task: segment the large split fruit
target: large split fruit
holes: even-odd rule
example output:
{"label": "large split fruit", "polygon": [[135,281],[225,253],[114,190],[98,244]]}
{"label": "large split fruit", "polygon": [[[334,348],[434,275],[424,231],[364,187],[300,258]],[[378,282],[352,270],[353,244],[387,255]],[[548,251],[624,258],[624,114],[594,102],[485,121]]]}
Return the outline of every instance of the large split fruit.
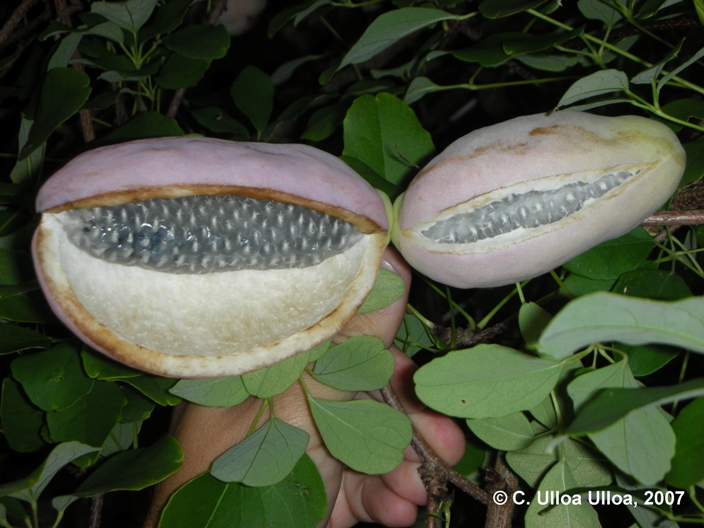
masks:
{"label": "large split fruit", "polygon": [[328,339],[355,314],[376,280],[382,253],[388,241],[386,208],[380,195],[351,169],[331,155],[307,146],[239,143],[193,137],[144,140],[93,150],[74,159],[47,181],[38,194],[37,209],[44,212],[32,245],[39,280],[54,311],[68,327],[93,347],[122,362],[161,375],[187,377],[235,375],[275,363]]}
{"label": "large split fruit", "polygon": [[631,230],[664,203],[676,189],[685,167],[685,154],[675,135],[664,124],[641,117],[605,117],[566,111],[553,114],[526,116],[475,131],[453,143],[422,170],[394,205],[396,219],[391,237],[411,266],[439,282],[462,288],[498,286],[534,277],[550,270],[603,241],[617,237]]}

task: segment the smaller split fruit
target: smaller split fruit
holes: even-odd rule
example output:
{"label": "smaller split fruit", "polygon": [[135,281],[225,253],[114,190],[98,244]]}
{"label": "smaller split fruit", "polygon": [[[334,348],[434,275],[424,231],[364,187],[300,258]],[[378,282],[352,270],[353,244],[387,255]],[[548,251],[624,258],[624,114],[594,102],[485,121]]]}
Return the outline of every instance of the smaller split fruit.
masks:
{"label": "smaller split fruit", "polygon": [[187,377],[236,375],[263,367],[309,349],[332,336],[353,316],[373,286],[388,237],[388,223],[383,199],[370,185],[335,157],[308,146],[256,144],[190,137],[143,140],[93,150],[74,159],[47,181],[38,194],[37,208],[43,215],[33,241],[34,264],[50,305],[64,323],[91,346],[124,363],[159,375]]}
{"label": "smaller split fruit", "polygon": [[522,117],[472,132],[456,141],[423,168],[394,206],[396,218],[392,231],[392,239],[410,265],[434,280],[459,288],[492,287],[517,282],[543,274],[599,243],[625,234],[660,207],[675,191],[685,168],[685,153],[673,132],[657,121],[634,116],[604,117],[577,112],[564,111],[548,116],[542,114]]}

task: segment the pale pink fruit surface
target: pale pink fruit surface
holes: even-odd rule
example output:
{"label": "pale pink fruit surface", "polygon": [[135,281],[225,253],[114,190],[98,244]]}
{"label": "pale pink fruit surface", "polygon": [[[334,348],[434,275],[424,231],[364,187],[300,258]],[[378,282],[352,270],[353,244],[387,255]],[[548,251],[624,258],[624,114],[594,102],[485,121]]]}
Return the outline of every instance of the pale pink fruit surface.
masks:
{"label": "pale pink fruit surface", "polygon": [[[548,116],[541,114],[522,117],[475,131],[457,140],[422,169],[395,206],[397,219],[392,231],[392,240],[412,266],[429,277],[449,285],[462,288],[499,286],[534,277],[550,270],[599,243],[630,231],[665,202],[675,190],[685,168],[685,154],[675,135],[664,124],[637,116],[605,117],[578,112],[563,111]],[[466,213],[511,194],[519,196],[534,190],[546,191],[577,181],[593,182],[602,175],[620,171],[638,171],[635,175],[597,199],[590,200],[579,210],[555,222],[533,228],[524,228],[472,243],[437,243],[421,233],[438,220]]]}
{"label": "pale pink fruit surface", "polygon": [[[354,315],[374,285],[383,251],[388,241],[388,222],[383,199],[369,184],[335,157],[308,146],[240,143],[195,137],[142,140],[99,149],[81,155],[48,179],[38,194],[37,209],[44,212],[34,237],[32,250],[39,281],[53,310],[69,328],[91,346],[117,360],[145,371],[176,377],[203,377],[235,375],[271,365],[329,339]],[[111,262],[87,254],[67,240],[61,217],[71,209],[109,206],[157,198],[174,198],[199,195],[234,195],[290,203],[325,213],[355,225],[363,235],[360,241],[342,253],[303,268],[249,269],[197,274],[164,272]]]}

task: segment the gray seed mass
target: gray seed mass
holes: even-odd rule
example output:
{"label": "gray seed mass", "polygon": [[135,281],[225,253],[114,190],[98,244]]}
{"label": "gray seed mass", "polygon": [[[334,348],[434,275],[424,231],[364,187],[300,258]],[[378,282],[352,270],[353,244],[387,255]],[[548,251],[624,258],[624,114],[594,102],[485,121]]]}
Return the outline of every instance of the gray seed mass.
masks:
{"label": "gray seed mass", "polygon": [[173,273],[203,273],[249,269],[258,270],[301,268],[315,265],[332,256],[342,253],[362,238],[361,232],[353,225],[334,217],[298,205],[236,196],[194,196],[172,199],[159,198],[116,206],[70,210],[64,228],[70,241],[91,255],[111,262]]}
{"label": "gray seed mass", "polygon": [[495,237],[522,228],[532,228],[556,222],[580,210],[588,200],[599,198],[629,178],[641,172],[638,170],[633,172],[622,171],[604,176],[590,184],[582,181],[567,184],[555,190],[543,191],[531,191],[521,194],[511,194],[500,200],[493,201],[470,212],[457,215],[438,222],[421,233],[426,237],[440,244],[462,244]]}

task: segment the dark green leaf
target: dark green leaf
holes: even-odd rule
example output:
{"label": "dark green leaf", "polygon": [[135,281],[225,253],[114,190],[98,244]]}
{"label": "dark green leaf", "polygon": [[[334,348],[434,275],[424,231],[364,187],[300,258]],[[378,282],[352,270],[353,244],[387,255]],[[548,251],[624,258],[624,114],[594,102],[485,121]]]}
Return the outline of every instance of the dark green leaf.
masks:
{"label": "dark green leaf", "polygon": [[[11,181],[16,184],[22,184],[26,182],[34,180],[40,176],[43,165],[46,148],[46,142],[43,142],[39,148],[35,148],[31,154],[23,159],[18,158],[10,174]],[[23,116],[19,127],[18,144],[18,155],[21,153],[29,138],[29,132],[34,122]]]}
{"label": "dark green leaf", "polygon": [[687,162],[685,170],[680,183],[680,187],[698,180],[704,176],[704,136],[683,145],[687,158]]}
{"label": "dark green leaf", "polygon": [[422,7],[407,7],[382,14],[368,26],[365,32],[345,56],[337,69],[341,69],[349,64],[356,64],[366,61],[401,39],[425,27],[441,21],[456,18],[456,16],[441,10]]}
{"label": "dark green leaf", "polygon": [[399,188],[381,176],[365,163],[353,157],[345,155],[341,155],[340,158],[343,161],[375,188],[387,194],[393,200],[399,192]]}
{"label": "dark green leaf", "polygon": [[213,26],[202,24],[187,26],[171,34],[162,41],[165,47],[182,56],[194,59],[205,59],[209,60],[221,58],[225,56],[230,44],[230,38],[226,29],[223,25]]}
{"label": "dark green leaf", "polygon": [[546,50],[554,46],[578,37],[583,34],[586,24],[575,29],[567,32],[565,32],[535,36],[524,39],[510,41],[505,43],[503,47],[504,52],[512,56],[534,53]]}
{"label": "dark green leaf", "polygon": [[522,55],[515,57],[516,60],[531,68],[544,71],[555,72],[561,72],[575,65],[580,61],[580,57],[576,55],[575,56],[556,54],[536,54],[532,55]]}
{"label": "dark green leaf", "polygon": [[54,411],[46,413],[47,422],[52,440],[56,442],[77,441],[100,448],[120,417],[121,408],[126,404],[126,399],[117,385],[110,382],[96,381],[88,394],[82,397],[66,410],[58,412]]}
{"label": "dark green leaf", "polygon": [[113,380],[138,377],[142,375],[142,372],[135,370],[107,357],[103,354],[88,348],[84,348],[82,352],[83,366],[88,376],[100,380]]}
{"label": "dark green leaf", "polygon": [[23,453],[37,451],[46,445],[40,434],[40,430],[44,425],[44,412],[32,405],[22,390],[20,385],[8,377],[3,380],[2,387],[2,393],[0,401],[0,416],[3,427],[4,437],[12,450]]}
{"label": "dark green leaf", "polygon": [[24,355],[15,359],[11,365],[14,378],[20,382],[33,404],[45,411],[62,411],[68,408],[91,391],[94,381],[83,373],[80,356],[80,347],[71,342],[64,342],[42,352]]}
{"label": "dark green leaf", "polygon": [[99,14],[105,18],[130,32],[135,33],[145,24],[151,15],[158,0],[130,0],[126,2],[93,2],[91,5],[91,13]]}
{"label": "dark green leaf", "polygon": [[0,354],[4,354],[34,348],[46,348],[50,346],[51,340],[48,336],[27,328],[22,327],[15,324],[8,323],[4,324],[0,324]]}
{"label": "dark green leaf", "polygon": [[180,55],[174,52],[165,63],[156,79],[158,85],[163,88],[168,89],[188,88],[195,86],[202,79],[210,64],[210,59],[191,58]]}
{"label": "dark green leaf", "polygon": [[178,382],[174,379],[164,378],[148,374],[144,374],[138,377],[124,378],[122,381],[132,386],[146,396],[162,406],[171,405],[175,405],[181,400],[174,395],[170,394],[169,390]]}
{"label": "dark green leaf", "polygon": [[149,447],[131,450],[116,454],[106,461],[81,484],[73,495],[77,497],[91,497],[98,494],[121,490],[139,490],[159,482],[180,469],[183,456],[183,451],[177,441],[170,434],[166,434]]}
{"label": "dark green leaf", "polygon": [[663,270],[640,268],[622,274],[616,283],[613,288],[614,293],[619,293],[634,297],[649,298],[655,300],[678,300],[693,296],[685,281],[679,275]]}
{"label": "dark green leaf", "polygon": [[532,428],[525,415],[521,412],[517,412],[498,418],[488,418],[480,420],[466,420],[467,425],[472,432],[481,440],[493,448],[505,451],[514,451],[522,449],[531,444],[535,438]]}
{"label": "dark green leaf", "polygon": [[580,0],[578,3],[579,10],[586,18],[601,21],[610,27],[622,18],[622,15],[614,8],[599,0]]}
{"label": "dark green leaf", "polygon": [[621,344],[617,347],[628,355],[628,362],[635,377],[645,376],[657,371],[680,354],[676,351],[671,351],[666,347],[654,345],[645,345],[635,346]]}
{"label": "dark green leaf", "polygon": [[522,304],[519,313],[519,327],[522,335],[527,344],[531,344],[538,340],[540,335],[551,319],[552,315],[536,303],[530,302]]}
{"label": "dark green leaf", "polygon": [[529,410],[542,402],[550,394],[558,379],[563,366],[549,359],[540,359],[503,346],[481,344],[471,349],[451,352],[445,356],[434,360],[419,369],[414,376],[417,396],[431,408],[452,416],[477,419],[499,417],[521,410]]}
{"label": "dark green leaf", "polygon": [[698,120],[704,120],[704,101],[688,98],[674,101],[662,106],[661,110],[666,114],[681,120],[686,121],[695,118]]}
{"label": "dark green leaf", "polygon": [[175,386],[170,389],[170,392],[184,399],[201,405],[221,407],[231,407],[240,403],[250,395],[245,389],[240,376],[234,376],[223,378],[189,379],[180,380]]}
{"label": "dark green leaf", "polygon": [[424,324],[420,320],[417,316],[406,313],[403,322],[399,329],[395,338],[395,345],[401,349],[404,353],[410,357],[423,348],[429,348],[433,346],[433,341],[430,336],[430,329]]}
{"label": "dark green leaf", "polygon": [[235,104],[251,121],[257,130],[261,132],[267,126],[273,107],[273,101],[274,89],[270,77],[257,67],[253,66],[247,66],[238,76],[230,89],[230,93]]}
{"label": "dark green leaf", "polygon": [[698,398],[682,409],[677,417],[671,424],[676,436],[676,442],[675,455],[672,460],[672,468],[666,476],[666,480],[669,484],[679,488],[687,489],[704,480],[704,434],[702,434],[702,424],[704,424],[704,398]]}
{"label": "dark green leaf", "polygon": [[275,86],[282,84],[291,78],[296,69],[305,64],[322,58],[326,55],[306,55],[286,62],[277,68],[271,76],[272,83]]}
{"label": "dark green leaf", "polygon": [[546,0],[484,0],[479,6],[479,10],[486,18],[496,18],[505,17],[534,8],[546,2]]}
{"label": "dark green leaf", "polygon": [[280,12],[271,19],[268,30],[268,35],[271,39],[285,24],[299,13],[308,10],[311,6],[317,2],[317,0],[307,0],[307,1],[284,10]]}
{"label": "dark green leaf", "polygon": [[157,10],[153,22],[143,28],[140,32],[140,40],[144,41],[154,36],[171,32],[181,25],[183,19],[191,5],[196,0],[169,0]]}
{"label": "dark green leaf", "polygon": [[704,353],[704,299],[700,297],[690,298],[675,302],[654,301],[629,297],[608,293],[598,292],[581,297],[571,302],[554,317],[542,335],[538,343],[538,348],[542,354],[558,359],[569,356],[576,350],[593,343],[616,341],[631,344],[662,343]]}
{"label": "dark green leaf", "polygon": [[84,73],[72,68],[55,68],[47,72],[42,88],[37,115],[30,130],[27,143],[21,152],[19,158],[22,159],[26,157],[47,140],[53,131],[79,110],[87,100],[91,90],[89,77]]}
{"label": "dark green leaf", "polygon": [[411,164],[420,164],[433,154],[434,146],[428,132],[424,130],[412,109],[391,94],[382,93],[376,96],[366,95],[355,100],[344,121],[344,148],[343,155],[360,160],[386,179],[397,185],[416,170]]}
{"label": "dark green leaf", "polygon": [[300,138],[315,142],[324,140],[333,134],[338,127],[342,124],[349,106],[347,103],[343,103],[324,107],[315,111],[308,120],[307,128]]}
{"label": "dark green leaf", "polygon": [[124,125],[117,129],[107,134],[90,145],[96,147],[139,139],[143,139],[155,137],[180,136],[184,134],[183,130],[179,126],[175,119],[163,115],[157,112],[148,111],[139,114]]}
{"label": "dark green leaf", "polygon": [[25,323],[54,323],[58,321],[46,304],[44,297],[38,293],[30,293],[15,295],[0,299],[0,319],[4,319],[11,321]]}
{"label": "dark green leaf", "polygon": [[389,306],[401,298],[405,292],[405,284],[403,280],[400,276],[393,272],[382,268],[380,271],[374,286],[362,305],[358,310],[360,314],[372,312]]}
{"label": "dark green leaf", "polygon": [[403,460],[403,451],[410,443],[412,434],[410,422],[406,415],[384,404],[369,400],[357,400],[345,402],[339,402],[309,398],[309,403],[314,420],[326,446],[332,455],[353,469],[368,474],[383,474],[395,469]]}
{"label": "dark green leaf", "polygon": [[648,256],[654,245],[651,235],[641,228],[637,228],[632,231],[618,238],[604,242],[598,245],[564,264],[564,268],[583,277],[599,280],[615,280],[623,273],[638,268]]}
{"label": "dark green leaf", "polygon": [[[531,36],[524,33],[512,32],[510,33],[496,33],[489,36],[471,47],[465,49],[449,52],[457,59],[467,62],[478,63],[482,66],[489,67],[497,66],[502,64],[511,58],[504,50],[504,45],[509,42],[518,41],[529,38]],[[447,52],[436,52],[428,54],[428,60],[430,60]]]}
{"label": "dark green leaf", "polygon": [[192,114],[199,123],[213,132],[225,132],[230,133],[240,138],[245,139],[249,137],[249,132],[244,125],[230,116],[226,111],[221,108],[213,106],[192,111]]}
{"label": "dark green leaf", "polygon": [[225,452],[213,462],[210,473],[216,478],[225,482],[240,482],[245,485],[256,487],[272,486],[283,480],[293,469],[307,448],[309,436],[305,431],[274,418],[268,423],[239,443]]}
{"label": "dark green leaf", "polygon": [[663,387],[613,388],[603,389],[597,392],[580,410],[575,419],[567,428],[566,433],[575,435],[598,431],[607,427],[635,410],[671,403],[675,401],[704,396],[704,378],[698,378],[673,386]]}
{"label": "dark green leaf", "polygon": [[319,381],[336,389],[346,391],[368,391],[382,388],[387,384],[393,373],[394,365],[393,355],[385,348],[383,343],[380,339],[370,336],[357,336],[329,349],[315,364],[314,377]]}
{"label": "dark green leaf", "polygon": [[27,252],[21,251],[15,251],[4,249],[0,249],[0,285],[18,285],[33,279],[31,256]]}
{"label": "dark green leaf", "polygon": [[120,422],[127,424],[138,423],[148,419],[156,405],[154,402],[146,397],[136,390],[126,385],[119,385],[127,401],[126,405],[122,408]]}
{"label": "dark green leaf", "polygon": [[610,291],[616,281],[613,279],[608,280],[588,279],[572,272],[565,280],[564,283],[572,297],[579,297],[579,296],[598,291]]}
{"label": "dark green leaf", "polygon": [[417,77],[409,84],[404,97],[404,102],[409,105],[419,100],[428,93],[432,93],[443,89],[443,87],[436,84],[431,81],[426,77]]}
{"label": "dark green leaf", "polygon": [[628,90],[628,79],[625,73],[614,69],[602,70],[582,78],[574,83],[563,96],[559,102],[556,108],[568,106],[585,99],[614,92],[620,92]]}

